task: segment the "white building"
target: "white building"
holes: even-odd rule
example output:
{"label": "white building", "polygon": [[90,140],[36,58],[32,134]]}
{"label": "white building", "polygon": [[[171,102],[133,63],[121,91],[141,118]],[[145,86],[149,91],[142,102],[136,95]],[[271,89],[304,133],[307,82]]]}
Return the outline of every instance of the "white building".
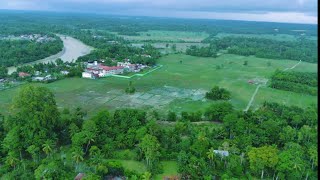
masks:
{"label": "white building", "polygon": [[93,79],[94,77],[92,72],[82,72],[82,78],[88,78]]}

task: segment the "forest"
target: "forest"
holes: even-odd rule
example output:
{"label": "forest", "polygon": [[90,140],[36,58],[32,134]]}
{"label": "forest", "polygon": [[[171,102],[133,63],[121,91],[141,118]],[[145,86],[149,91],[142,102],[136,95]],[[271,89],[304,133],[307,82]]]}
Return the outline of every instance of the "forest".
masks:
{"label": "forest", "polygon": [[211,46],[214,46],[212,45],[208,47],[198,47],[194,45],[190,46],[186,51],[186,54],[189,55],[193,56],[206,57],[217,57],[217,49]]}
{"label": "forest", "polygon": [[[175,160],[178,164],[178,171],[182,179],[208,179],[217,178],[227,179],[231,178],[246,179],[258,178],[267,179],[314,179],[318,178],[317,127],[317,109],[314,105],[304,109],[265,102],[263,106],[256,111],[243,112],[235,110],[229,102],[216,103],[204,110],[205,119],[201,118],[197,120],[220,123],[216,126],[194,125],[189,118],[188,112],[178,115],[174,124],[170,126],[165,126],[158,124],[167,119],[159,119],[156,112],[148,113],[141,109],[119,109],[112,112],[106,109],[101,111],[91,118],[86,119],[86,113],[79,108],[73,109],[58,109],[53,93],[43,87],[29,85],[22,88],[14,100],[9,116],[3,117],[0,123],[1,161],[0,172],[3,179],[72,179],[80,172],[86,174],[85,179],[101,179],[107,177],[128,177],[132,179],[149,179],[161,172],[160,160]],[[131,156],[138,161],[144,162],[147,168],[146,172],[142,174],[125,169],[120,163],[111,159],[118,157],[125,158]],[[228,152],[228,155],[214,152],[214,150]]]}
{"label": "forest", "polygon": [[277,70],[272,76],[271,79],[270,87],[283,90],[296,92],[300,93],[309,94],[315,96],[317,96],[318,92],[318,78],[317,73],[299,72],[285,72]]}
{"label": "forest", "polygon": [[316,63],[318,62],[318,50],[317,41],[309,40],[302,38],[298,41],[280,41],[268,39],[260,38],[238,37],[225,37],[223,38],[215,38],[209,41],[203,41],[206,42],[210,42],[209,48],[205,48],[189,47],[186,52],[187,54],[195,56],[202,56],[207,57],[209,52],[216,52],[220,50],[227,50],[227,52],[231,54],[235,54],[244,56],[248,56],[253,55],[257,57],[263,58],[278,59],[282,59],[299,60],[307,62]]}
{"label": "forest", "polygon": [[63,49],[63,44],[60,38],[56,37],[56,40],[42,43],[33,41],[25,40],[0,40],[0,66],[7,66],[5,67],[21,64],[30,62],[42,59],[47,57],[51,55],[57,54],[59,52]]}

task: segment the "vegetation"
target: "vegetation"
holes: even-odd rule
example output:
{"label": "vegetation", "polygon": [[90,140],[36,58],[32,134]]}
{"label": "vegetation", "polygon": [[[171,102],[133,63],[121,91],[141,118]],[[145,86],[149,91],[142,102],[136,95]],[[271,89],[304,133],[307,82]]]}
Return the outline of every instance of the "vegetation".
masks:
{"label": "vegetation", "polygon": [[7,66],[5,67],[21,64],[30,62],[45,58],[51,55],[56,54],[62,50],[63,48],[63,44],[61,40],[58,38],[56,36],[54,41],[45,42],[43,43],[25,40],[1,40],[0,38],[0,66]]}
{"label": "vegetation", "polygon": [[[246,112],[234,110],[231,104],[225,102],[212,105],[206,112],[207,120],[212,121],[218,120],[223,124],[206,126],[202,125],[196,126],[182,116],[176,119],[175,124],[168,126],[162,126],[143,110],[137,109],[119,109],[113,112],[102,110],[92,117],[85,120],[86,113],[78,108],[73,110],[65,109],[58,111],[54,96],[47,88],[31,86],[26,86],[20,90],[14,101],[10,116],[4,117],[0,124],[2,129],[1,144],[1,164],[0,171],[3,178],[11,179],[23,177],[29,179],[49,178],[68,179],[74,178],[80,172],[85,173],[86,178],[102,179],[104,177],[129,177],[139,179],[148,179],[162,173],[162,160],[177,161],[177,172],[170,175],[178,175],[182,178],[225,178],[229,177],[238,178],[255,178],[302,179],[307,177],[311,179],[317,178],[317,112],[316,107],[309,107],[302,109],[294,106],[289,107],[273,103],[265,103],[255,112],[250,111]],[[113,160],[115,157],[122,158],[130,157],[145,164],[146,170],[141,172],[127,169],[121,161]],[[228,151],[229,155],[221,155],[213,150]]]}
{"label": "vegetation", "polygon": [[134,94],[136,90],[133,86],[132,83],[132,81],[129,81],[129,85],[128,86],[125,90],[126,93],[129,94]]}
{"label": "vegetation", "polygon": [[318,87],[317,81],[318,83],[318,78],[317,73],[297,72],[292,72],[284,71],[286,72],[280,71],[276,71],[273,75],[271,79],[270,87],[278,89],[300,93],[308,94],[316,96],[318,92]]}
{"label": "vegetation", "polygon": [[[28,83],[19,87],[0,91],[0,173],[2,179],[73,179],[79,173],[85,173],[85,179],[95,179],[122,178],[147,180],[168,178],[197,179],[318,179],[318,153],[317,144],[318,122],[317,101],[314,95],[317,91],[317,43],[309,37],[317,35],[317,25],[308,25],[231,21],[189,20],[158,18],[124,18],[87,15],[44,13],[9,13],[0,11],[0,18],[6,20],[0,22],[0,42],[12,35],[17,36],[24,34],[64,34],[74,37],[95,48],[91,53],[78,59],[76,63],[63,63],[60,59],[53,63],[19,67],[18,70],[34,75],[38,73],[56,75],[62,70],[68,70],[70,78],[48,84]],[[111,77],[95,80],[77,78],[83,70],[82,61],[102,60],[105,65],[115,65],[116,61],[122,61],[127,58],[133,63],[140,63],[153,66],[159,63],[161,67],[149,75],[128,80],[124,78]],[[0,59],[0,71],[1,87],[8,83],[20,83],[17,73],[8,76],[6,66],[30,61],[13,58],[20,57],[13,54],[10,61]],[[44,51],[35,52],[36,42],[11,40],[10,43],[18,43],[15,47],[11,46],[7,49],[19,55],[28,54],[29,58],[44,55]],[[257,78],[270,79],[270,87],[261,86],[255,97],[252,109],[243,112],[256,88],[249,80]],[[275,27],[285,34],[296,39],[283,41],[276,38]],[[162,56],[153,43],[163,43],[170,54]],[[216,35],[221,33],[246,34],[246,37],[231,37],[217,38]],[[274,71],[278,69],[287,69],[298,63],[293,60],[305,61],[289,71]],[[299,37],[300,33],[291,29],[305,29],[306,39]],[[137,47],[130,44],[136,41],[143,44]],[[182,45],[186,50],[186,55],[182,53]],[[44,47],[46,43],[42,43],[40,49]],[[205,98],[218,101],[206,101]],[[204,91],[212,88],[208,93]]]}
{"label": "vegetation", "polygon": [[223,88],[219,88],[219,86],[214,86],[211,90],[211,91],[206,93],[205,96],[207,99],[216,100],[229,100],[231,97],[231,93],[225,89]]}
{"label": "vegetation", "polygon": [[207,47],[202,47],[192,46],[186,50],[186,54],[188,55],[204,57],[217,57],[217,49],[215,49],[215,48],[211,46]]}

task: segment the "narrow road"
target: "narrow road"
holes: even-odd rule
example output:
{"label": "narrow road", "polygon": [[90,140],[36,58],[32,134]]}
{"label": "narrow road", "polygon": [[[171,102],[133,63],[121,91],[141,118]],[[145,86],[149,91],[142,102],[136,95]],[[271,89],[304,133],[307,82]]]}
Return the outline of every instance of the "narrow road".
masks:
{"label": "narrow road", "polygon": [[249,109],[258,91],[261,86],[261,84],[259,84],[253,94],[247,106],[244,111],[247,112]]}
{"label": "narrow road", "polygon": [[282,71],[286,71],[290,69],[293,69],[301,63],[301,59],[299,62],[290,68],[287,68]]}

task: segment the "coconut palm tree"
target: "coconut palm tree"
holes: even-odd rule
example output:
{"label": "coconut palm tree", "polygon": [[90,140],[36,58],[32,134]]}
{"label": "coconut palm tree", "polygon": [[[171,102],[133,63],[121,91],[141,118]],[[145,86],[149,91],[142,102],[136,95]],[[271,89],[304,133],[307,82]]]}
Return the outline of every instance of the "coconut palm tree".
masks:
{"label": "coconut palm tree", "polygon": [[211,164],[212,164],[215,158],[215,155],[213,147],[211,147],[207,153],[206,152],[208,159],[209,159]]}
{"label": "coconut palm tree", "polygon": [[142,180],[150,180],[152,175],[150,172],[145,172],[142,176]]}
{"label": "coconut palm tree", "polygon": [[80,162],[84,160],[83,155],[84,154],[81,149],[78,149],[73,152],[72,153],[72,157],[73,159],[76,163],[76,169],[77,171]]}

